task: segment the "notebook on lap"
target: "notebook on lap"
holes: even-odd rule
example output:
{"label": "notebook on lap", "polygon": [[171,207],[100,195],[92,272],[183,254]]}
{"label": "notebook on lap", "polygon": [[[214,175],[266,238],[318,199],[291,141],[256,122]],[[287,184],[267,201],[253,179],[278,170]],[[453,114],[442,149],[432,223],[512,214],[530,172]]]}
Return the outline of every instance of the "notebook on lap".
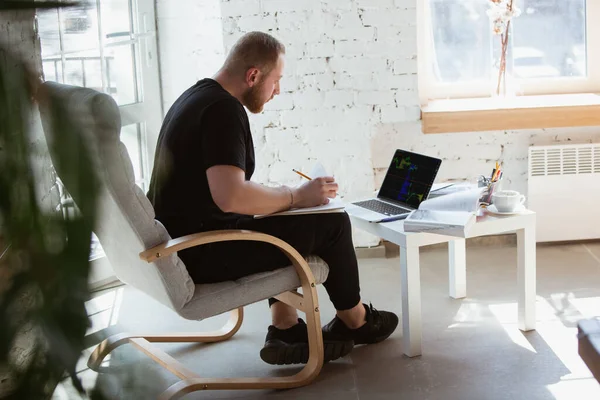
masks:
{"label": "notebook on lap", "polygon": [[428,196],[441,164],[441,160],[436,158],[398,149],[395,153],[378,194],[376,198],[350,203],[355,206],[352,211],[353,215],[371,222],[378,222],[390,217],[407,215],[418,207],[422,201],[426,200]]}

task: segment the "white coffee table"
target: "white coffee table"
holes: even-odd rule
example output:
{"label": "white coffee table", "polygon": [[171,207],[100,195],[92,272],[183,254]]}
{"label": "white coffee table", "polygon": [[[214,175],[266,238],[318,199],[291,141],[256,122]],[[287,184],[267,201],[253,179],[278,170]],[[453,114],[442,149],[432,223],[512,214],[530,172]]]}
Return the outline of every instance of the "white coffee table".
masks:
{"label": "white coffee table", "polygon": [[[449,246],[449,295],[453,298],[458,299],[466,297],[466,243],[465,239],[428,233],[404,233],[404,221],[397,221],[386,223],[371,223],[352,214],[357,206],[347,205],[346,212],[350,215],[353,226],[396,244],[400,247],[400,264],[401,272],[403,349],[405,354],[410,357],[421,355],[422,328],[421,317],[421,298],[419,252],[421,246],[448,242]],[[468,238],[505,233],[516,233],[518,245],[517,270],[518,293],[518,326],[523,331],[535,330],[536,274],[536,257],[535,212],[525,210],[522,214],[510,216],[494,216],[487,214],[479,218],[469,232]]]}

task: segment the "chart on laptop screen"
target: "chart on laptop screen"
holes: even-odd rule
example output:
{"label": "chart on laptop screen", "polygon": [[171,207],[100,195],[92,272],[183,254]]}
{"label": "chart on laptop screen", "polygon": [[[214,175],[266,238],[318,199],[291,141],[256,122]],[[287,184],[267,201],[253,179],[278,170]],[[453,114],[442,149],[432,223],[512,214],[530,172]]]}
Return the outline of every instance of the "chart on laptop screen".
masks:
{"label": "chart on laptop screen", "polygon": [[440,160],[408,152],[397,151],[393,159],[383,183],[379,195],[384,197],[405,203],[415,208],[425,199],[436,175],[440,164]]}

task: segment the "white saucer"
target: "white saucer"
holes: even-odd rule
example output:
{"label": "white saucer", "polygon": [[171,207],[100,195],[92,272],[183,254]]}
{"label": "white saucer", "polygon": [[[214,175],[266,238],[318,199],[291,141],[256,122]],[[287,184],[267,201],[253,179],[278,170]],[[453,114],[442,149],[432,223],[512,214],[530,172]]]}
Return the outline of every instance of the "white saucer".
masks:
{"label": "white saucer", "polygon": [[517,215],[522,213],[527,210],[526,209],[524,205],[519,205],[515,210],[508,212],[502,212],[498,211],[495,205],[491,204],[486,209],[488,213],[499,215]]}

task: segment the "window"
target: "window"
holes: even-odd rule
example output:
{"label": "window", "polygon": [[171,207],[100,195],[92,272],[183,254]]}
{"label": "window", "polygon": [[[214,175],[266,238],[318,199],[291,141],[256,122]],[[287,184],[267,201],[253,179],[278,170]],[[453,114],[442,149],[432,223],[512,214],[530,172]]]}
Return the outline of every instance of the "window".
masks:
{"label": "window", "polygon": [[[150,169],[162,119],[162,110],[160,97],[154,10],[154,0],[91,0],[74,7],[57,10],[37,12],[38,31],[41,41],[42,63],[45,80],[91,88],[111,95],[119,106],[122,126],[120,138],[127,150],[132,162],[136,184],[145,191],[149,185]],[[103,253],[95,235],[92,239],[90,284],[94,286],[103,285],[117,279],[107,262],[98,259]]]}
{"label": "window", "polygon": [[149,183],[150,162],[153,158],[153,151],[159,132],[162,112],[161,108],[154,24],[154,0],[93,0],[74,7],[48,11],[40,11],[37,16],[38,29],[41,41],[43,74],[46,80],[90,88],[110,94],[119,106],[122,118],[121,140],[126,146],[134,167],[136,182],[144,191]]}
{"label": "window", "polygon": [[[600,0],[514,0],[514,5],[521,10],[521,14],[511,20],[511,24],[506,56],[507,81],[515,95],[533,95],[599,92],[600,86]],[[419,0],[419,88],[422,105],[434,99],[490,97],[496,88],[501,47],[500,37],[493,33],[491,20],[487,13],[491,5],[491,0]]]}

